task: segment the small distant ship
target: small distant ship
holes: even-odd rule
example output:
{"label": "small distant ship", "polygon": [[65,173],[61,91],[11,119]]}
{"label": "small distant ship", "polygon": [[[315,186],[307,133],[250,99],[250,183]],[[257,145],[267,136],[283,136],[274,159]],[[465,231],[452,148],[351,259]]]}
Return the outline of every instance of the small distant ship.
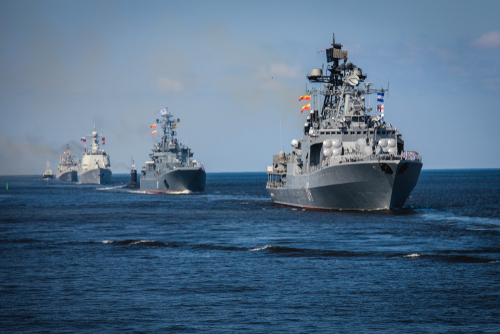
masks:
{"label": "small distant ship", "polygon": [[[161,142],[155,143],[152,151],[149,155],[152,161],[146,161],[146,165],[142,169],[142,175],[140,181],[140,191],[146,193],[181,193],[204,192],[206,183],[206,174],[203,166],[199,161],[189,159],[194,155],[190,148],[177,142],[176,133],[177,125],[180,121],[180,118],[174,119],[172,114],[166,109],[162,109],[160,114],[164,119],[160,120],[158,118],[155,122],[161,124],[163,131]],[[156,128],[157,123],[150,127]],[[155,129],[151,134],[157,134]]]}
{"label": "small distant ship", "polygon": [[359,67],[347,61],[347,51],[342,50],[342,44],[336,44],[334,35],[332,47],[326,50],[328,74],[323,74],[323,68],[313,69],[308,77],[310,82],[323,84],[324,90],[312,87],[299,99],[312,101],[301,109],[311,111],[304,126],[304,136],[299,140],[292,140],[292,152],[287,154],[283,151],[273,157],[273,165],[267,168],[268,180],[266,188],[273,202],[277,204],[313,209],[366,210],[401,209],[417,183],[422,166],[422,158],[416,151],[405,151],[405,144],[399,131],[384,120],[383,104],[378,105],[377,110],[381,114],[371,115],[371,109],[366,104],[365,96],[369,94],[377,94],[377,101],[383,102],[384,94],[388,89],[371,89],[372,83],[364,82],[367,76]]}
{"label": "small distant ship", "polygon": [[43,179],[53,179],[53,173],[51,169],[50,168],[50,164],[51,163],[47,162],[47,166],[45,171],[43,175]]}
{"label": "small distant ship", "polygon": [[61,157],[61,162],[58,167],[56,174],[56,180],[61,181],[77,181],[78,179],[77,175],[79,167],[77,163],[73,159],[71,155],[71,151],[67,143],[67,148],[62,158]]}
{"label": "small distant ship", "polygon": [[84,184],[105,184],[110,182],[112,174],[109,154],[105,151],[99,148],[99,141],[101,138],[104,146],[105,142],[105,137],[97,133],[94,123],[94,130],[91,135],[87,135],[80,140],[86,142],[87,137],[92,141],[90,150],[85,150],[82,156],[82,160],[77,174],[78,182]]}

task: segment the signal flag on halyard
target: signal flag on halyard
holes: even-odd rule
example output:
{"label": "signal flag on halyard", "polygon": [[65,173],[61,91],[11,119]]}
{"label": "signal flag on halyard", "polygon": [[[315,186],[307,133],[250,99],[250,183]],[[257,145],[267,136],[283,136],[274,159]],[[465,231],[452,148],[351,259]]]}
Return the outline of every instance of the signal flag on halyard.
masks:
{"label": "signal flag on halyard", "polygon": [[83,136],[80,140],[83,142],[86,142],[86,138],[84,137]]}
{"label": "signal flag on halyard", "polygon": [[301,113],[305,110],[310,110],[310,103],[302,107],[300,114],[303,114]]}
{"label": "signal flag on halyard", "polygon": [[102,137],[102,140],[104,146],[105,144],[105,137]]}
{"label": "signal flag on halyard", "polygon": [[382,92],[378,93],[377,94],[377,102],[384,102],[384,93]]}
{"label": "signal flag on halyard", "polygon": [[173,127],[173,129],[177,129],[177,125],[176,123]]}
{"label": "signal flag on halyard", "polygon": [[299,99],[299,101],[304,100],[309,100],[310,102],[311,97],[310,93],[309,95],[301,96]]}
{"label": "signal flag on halyard", "polygon": [[153,131],[149,134],[157,134],[157,133],[156,129],[155,131]]}
{"label": "signal flag on halyard", "polygon": [[156,128],[156,124],[154,124],[150,126],[149,125],[148,129],[151,128]]}
{"label": "signal flag on halyard", "polygon": [[384,112],[384,106],[385,105],[381,104],[377,106],[377,110],[382,113]]}

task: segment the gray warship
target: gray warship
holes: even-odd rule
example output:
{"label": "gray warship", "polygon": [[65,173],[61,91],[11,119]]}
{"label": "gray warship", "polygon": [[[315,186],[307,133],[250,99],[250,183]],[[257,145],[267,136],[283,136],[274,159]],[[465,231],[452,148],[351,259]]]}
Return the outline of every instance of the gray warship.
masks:
{"label": "gray warship", "polygon": [[87,150],[83,153],[81,163],[77,174],[78,182],[84,184],[105,184],[110,182],[112,174],[109,155],[106,151],[99,149],[99,141],[102,137],[103,145],[105,137],[97,133],[95,129],[95,123],[94,126],[94,130],[91,135],[84,137],[91,140],[91,149]]}
{"label": "gray warship", "polygon": [[74,158],[71,154],[71,150],[69,149],[69,145],[67,145],[67,148],[62,157],[56,173],[56,180],[61,181],[78,181],[77,175],[79,167],[77,163],[72,159]]}
{"label": "gray warship", "polygon": [[[364,82],[367,77],[359,67],[347,61],[347,51],[342,49],[342,44],[336,44],[334,34],[332,47],[326,50],[327,64],[327,74],[323,74],[323,69],[313,69],[307,79],[314,84],[303,98],[312,100],[314,106],[306,105],[303,109],[310,108],[310,113],[304,126],[304,136],[299,140],[293,139],[291,153],[287,154],[282,150],[279,154],[273,156],[273,165],[267,168],[268,180],[266,188],[273,202],[280,205],[316,209],[343,210],[377,210],[402,208],[417,182],[422,166],[422,157],[416,151],[405,151],[402,135],[394,126],[385,122],[383,113],[372,116],[372,109],[367,106],[365,95],[376,94],[382,100],[387,89],[371,89],[372,83]],[[377,108],[383,110],[383,104]]]}
{"label": "gray warship", "polygon": [[156,119],[156,123],[161,125],[163,134],[160,142],[154,144],[153,150],[149,155],[152,160],[146,161],[146,165],[142,169],[142,175],[140,179],[140,192],[147,193],[187,193],[204,192],[206,183],[206,174],[203,166],[199,161],[189,159],[194,156],[190,148],[177,142],[176,133],[177,125],[180,121],[180,118],[174,119],[172,114],[167,109],[163,109],[160,114],[163,119]]}

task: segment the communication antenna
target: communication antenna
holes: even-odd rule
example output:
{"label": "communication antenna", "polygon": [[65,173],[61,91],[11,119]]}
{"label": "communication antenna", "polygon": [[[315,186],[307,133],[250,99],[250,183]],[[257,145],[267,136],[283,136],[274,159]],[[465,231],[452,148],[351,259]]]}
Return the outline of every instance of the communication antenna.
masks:
{"label": "communication antenna", "polygon": [[281,147],[281,151],[285,151],[283,149],[282,138],[282,134],[281,119],[281,108],[280,110],[280,135]]}

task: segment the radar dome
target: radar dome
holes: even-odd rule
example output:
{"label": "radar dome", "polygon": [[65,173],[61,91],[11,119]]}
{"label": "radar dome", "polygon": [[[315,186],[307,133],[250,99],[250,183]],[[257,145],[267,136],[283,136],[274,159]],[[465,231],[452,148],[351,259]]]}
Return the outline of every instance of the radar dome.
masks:
{"label": "radar dome", "polygon": [[322,69],[312,69],[311,72],[311,76],[314,77],[322,76],[323,72],[322,74]]}
{"label": "radar dome", "polygon": [[383,148],[385,148],[387,145],[388,144],[387,139],[380,139],[378,143],[379,146]]}
{"label": "radar dome", "polygon": [[337,139],[333,139],[332,142],[333,149],[334,148],[339,148],[343,145],[342,144],[341,140]]}
{"label": "radar dome", "polygon": [[332,150],[330,149],[324,149],[323,151],[323,155],[326,157],[330,157],[332,154]]}
{"label": "radar dome", "polygon": [[364,138],[359,138],[356,142],[357,146],[358,144],[361,150],[362,149],[366,146],[366,139]]}
{"label": "radar dome", "polygon": [[332,147],[332,143],[331,140],[327,139],[328,140],[323,141],[323,147],[327,149]]}
{"label": "radar dome", "polygon": [[341,155],[342,151],[342,149],[340,148],[335,148],[333,149],[332,150],[332,155],[337,156],[337,155]]}
{"label": "radar dome", "polygon": [[396,140],[394,139],[388,139],[388,146],[391,147],[396,147]]}

